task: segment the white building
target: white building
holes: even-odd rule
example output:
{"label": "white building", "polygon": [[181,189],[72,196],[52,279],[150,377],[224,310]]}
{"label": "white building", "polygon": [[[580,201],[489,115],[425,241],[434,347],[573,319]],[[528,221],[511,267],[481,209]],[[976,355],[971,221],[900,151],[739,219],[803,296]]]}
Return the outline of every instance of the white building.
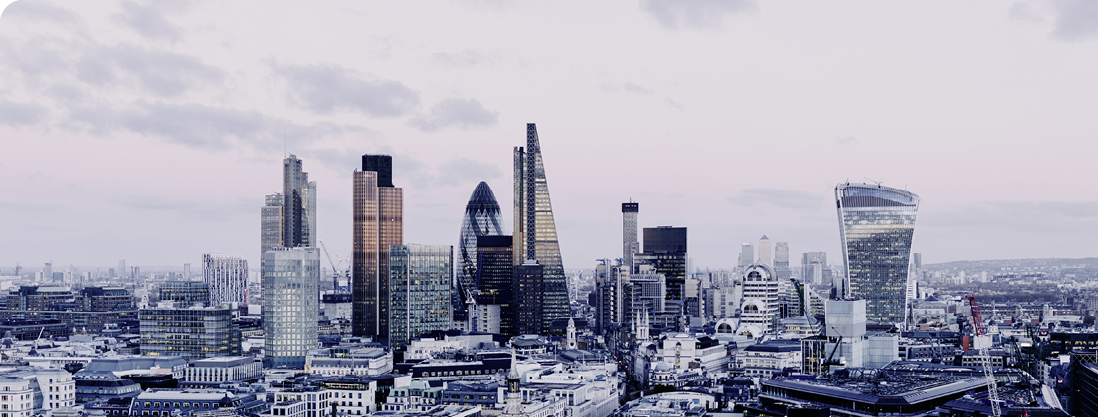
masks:
{"label": "white building", "polygon": [[771,333],[777,330],[779,310],[778,306],[780,289],[778,280],[769,267],[764,265],[750,265],[745,271],[743,277],[743,294],[741,308],[741,329],[739,333],[750,332],[752,337],[761,337],[760,331],[764,333]]}
{"label": "white building", "polygon": [[67,371],[56,369],[44,369],[29,367],[21,367],[14,370],[0,374],[0,389],[5,394],[0,397],[0,409],[11,413],[10,417],[23,417],[41,413],[50,410],[74,406],[76,401],[75,388],[75,382]]}

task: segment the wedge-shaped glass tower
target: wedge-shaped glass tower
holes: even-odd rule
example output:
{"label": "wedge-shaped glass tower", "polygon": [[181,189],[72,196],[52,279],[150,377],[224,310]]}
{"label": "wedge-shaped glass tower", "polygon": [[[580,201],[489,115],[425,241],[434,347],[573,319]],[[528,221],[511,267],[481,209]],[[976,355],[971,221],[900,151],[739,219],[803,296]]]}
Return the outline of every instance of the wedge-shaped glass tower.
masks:
{"label": "wedge-shaped glass tower", "polygon": [[[539,290],[543,292],[541,296],[541,327],[538,332],[545,335],[555,319],[570,315],[569,302],[554,218],[539,141],[535,124],[529,123],[527,127],[526,148],[514,147],[514,160],[515,223],[514,232],[514,266],[520,266],[527,260],[536,260],[541,267],[542,283]],[[517,299],[522,299],[522,292],[528,290],[520,285],[515,288]]]}

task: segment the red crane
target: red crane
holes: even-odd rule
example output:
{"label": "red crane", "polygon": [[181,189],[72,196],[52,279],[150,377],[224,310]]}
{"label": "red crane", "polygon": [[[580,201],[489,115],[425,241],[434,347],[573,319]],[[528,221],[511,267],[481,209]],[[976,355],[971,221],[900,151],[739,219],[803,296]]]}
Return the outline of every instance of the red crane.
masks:
{"label": "red crane", "polygon": [[1001,417],[1001,412],[996,380],[991,365],[991,360],[989,350],[991,343],[990,336],[986,336],[986,330],[982,325],[983,321],[973,294],[968,294],[966,297],[970,304],[974,327],[974,338],[973,345],[977,349],[982,360],[982,365],[985,376],[987,380],[988,394],[992,409],[992,417]]}

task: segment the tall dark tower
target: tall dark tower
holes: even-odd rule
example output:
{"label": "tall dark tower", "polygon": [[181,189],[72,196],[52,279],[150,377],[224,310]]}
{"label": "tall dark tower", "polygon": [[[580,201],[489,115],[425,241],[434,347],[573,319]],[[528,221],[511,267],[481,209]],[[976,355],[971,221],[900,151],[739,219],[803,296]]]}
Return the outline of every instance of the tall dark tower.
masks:
{"label": "tall dark tower", "polygon": [[[531,333],[546,334],[555,319],[570,316],[568,295],[553,213],[537,131],[534,123],[527,123],[526,148],[514,147],[514,185],[515,197],[514,266],[524,265],[527,260],[534,260],[541,270],[542,281],[541,309],[540,318],[542,322],[539,331]],[[520,327],[523,320],[520,312]]]}
{"label": "tall dark tower", "polygon": [[354,336],[383,338],[389,335],[389,246],[403,244],[403,190],[392,185],[392,157],[387,155],[363,155],[362,160],[362,170],[353,172],[353,193],[352,292],[352,332]]}

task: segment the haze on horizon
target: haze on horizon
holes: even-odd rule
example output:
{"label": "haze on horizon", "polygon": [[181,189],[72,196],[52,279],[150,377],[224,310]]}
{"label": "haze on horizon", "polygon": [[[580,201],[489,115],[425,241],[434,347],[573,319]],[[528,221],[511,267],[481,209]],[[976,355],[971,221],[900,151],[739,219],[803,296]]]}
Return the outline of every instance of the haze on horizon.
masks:
{"label": "haze on horizon", "polygon": [[838,182],[876,182],[913,191],[922,198],[912,247],[928,264],[955,260],[1098,257],[1098,188],[1093,184],[1098,92],[1098,8],[1083,0],[946,3],[691,1],[568,2],[452,1],[422,5],[399,3],[59,1],[20,0],[6,8],[0,18],[0,188],[0,267],[38,268],[52,257],[56,265],[111,265],[124,257],[129,265],[199,265],[201,253],[239,253],[259,268],[259,214],[264,195],[281,190],[281,161],[286,153],[296,154],[318,187],[318,234],[335,256],[350,257],[352,172],[365,152],[394,155],[394,184],[405,189],[405,243],[457,245],[464,206],[480,180],[491,185],[509,227],[512,219],[511,147],[524,145],[525,122],[537,123],[565,268],[591,268],[595,259],[621,257],[621,202],[639,201],[641,227],[688,226],[690,254],[700,267],[731,268],[743,242],[788,241],[794,265],[802,252],[823,250],[839,261],[839,237],[833,190]]}

